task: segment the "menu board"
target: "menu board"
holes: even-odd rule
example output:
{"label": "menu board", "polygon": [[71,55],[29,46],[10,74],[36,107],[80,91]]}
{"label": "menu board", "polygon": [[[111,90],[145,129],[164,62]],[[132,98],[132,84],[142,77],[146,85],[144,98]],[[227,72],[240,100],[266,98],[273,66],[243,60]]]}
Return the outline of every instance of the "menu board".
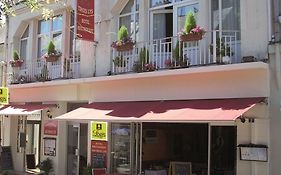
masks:
{"label": "menu board", "polygon": [[91,141],[91,154],[92,166],[95,168],[106,168],[107,160],[107,141]]}
{"label": "menu board", "polygon": [[249,147],[245,146],[240,146],[240,158],[241,160],[258,161],[266,161],[268,160],[267,151],[267,147],[258,147],[254,146],[256,147],[247,146]]}
{"label": "menu board", "polygon": [[3,146],[2,149],[0,160],[0,171],[1,169],[0,173],[1,172],[5,170],[13,170],[13,163],[12,158],[11,147],[9,146]]}

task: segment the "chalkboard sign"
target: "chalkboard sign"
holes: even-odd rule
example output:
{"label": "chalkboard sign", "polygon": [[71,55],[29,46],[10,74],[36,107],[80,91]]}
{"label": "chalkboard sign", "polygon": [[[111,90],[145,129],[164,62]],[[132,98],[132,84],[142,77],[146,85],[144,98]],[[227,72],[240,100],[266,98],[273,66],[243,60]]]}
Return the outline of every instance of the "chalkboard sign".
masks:
{"label": "chalkboard sign", "polygon": [[106,168],[106,154],[100,153],[92,153],[92,164],[94,168]]}
{"label": "chalkboard sign", "polygon": [[169,175],[192,175],[192,169],[191,162],[170,162],[169,173]]}
{"label": "chalkboard sign", "polygon": [[11,151],[11,147],[9,146],[3,146],[2,148],[2,152],[0,158],[0,172],[7,170],[11,170],[15,169],[13,167],[12,155]]}

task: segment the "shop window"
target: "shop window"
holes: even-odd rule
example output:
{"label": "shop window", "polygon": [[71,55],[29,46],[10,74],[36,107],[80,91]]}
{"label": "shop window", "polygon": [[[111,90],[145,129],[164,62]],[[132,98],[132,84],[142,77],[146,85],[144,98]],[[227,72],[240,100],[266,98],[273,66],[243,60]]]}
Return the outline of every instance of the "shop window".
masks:
{"label": "shop window", "polygon": [[139,36],[138,32],[139,28],[139,4],[140,0],[130,0],[121,12],[120,14],[119,21],[119,28],[123,25],[127,27],[130,37],[134,38],[132,39],[137,41],[139,40]]}
{"label": "shop window", "polygon": [[62,15],[58,15],[48,20],[40,20],[38,23],[38,38],[37,53],[37,57],[39,58],[43,56],[46,52],[48,42],[52,39],[56,47],[56,50],[61,52],[62,50],[62,28],[63,24]]}

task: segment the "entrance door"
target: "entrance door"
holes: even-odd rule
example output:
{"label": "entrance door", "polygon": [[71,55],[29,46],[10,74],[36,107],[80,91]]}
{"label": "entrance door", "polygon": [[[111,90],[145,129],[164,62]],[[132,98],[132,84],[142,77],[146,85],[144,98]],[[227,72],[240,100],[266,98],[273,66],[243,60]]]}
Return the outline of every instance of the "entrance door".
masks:
{"label": "entrance door", "polygon": [[237,136],[236,133],[237,130],[235,126],[212,126],[211,129],[211,154],[210,171],[210,175],[225,175],[223,174],[232,175],[236,175],[236,140]]}
{"label": "entrance door", "polygon": [[110,172],[114,174],[123,175],[127,174],[134,175],[139,173],[140,171],[140,141],[139,137],[140,129],[140,124],[130,123],[112,123],[111,126],[111,151],[110,160],[111,158]]}
{"label": "entrance door", "polygon": [[70,123],[68,126],[68,145],[67,150],[68,148],[67,161],[67,174],[70,175],[77,175],[82,174],[82,172],[83,168],[87,166],[87,148],[88,128],[88,124]]}
{"label": "entrance door", "polygon": [[38,164],[40,161],[40,145],[41,125],[41,121],[29,120],[27,120],[26,131],[26,148],[25,150],[27,155],[34,155],[35,161],[35,165],[39,165]]}

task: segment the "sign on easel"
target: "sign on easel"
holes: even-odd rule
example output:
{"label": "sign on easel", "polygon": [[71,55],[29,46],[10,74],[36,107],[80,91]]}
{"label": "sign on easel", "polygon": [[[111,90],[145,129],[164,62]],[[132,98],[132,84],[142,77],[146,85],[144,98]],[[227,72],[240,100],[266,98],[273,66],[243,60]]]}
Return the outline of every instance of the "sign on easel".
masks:
{"label": "sign on easel", "polygon": [[192,175],[192,167],[191,162],[170,162],[169,171],[169,175]]}

